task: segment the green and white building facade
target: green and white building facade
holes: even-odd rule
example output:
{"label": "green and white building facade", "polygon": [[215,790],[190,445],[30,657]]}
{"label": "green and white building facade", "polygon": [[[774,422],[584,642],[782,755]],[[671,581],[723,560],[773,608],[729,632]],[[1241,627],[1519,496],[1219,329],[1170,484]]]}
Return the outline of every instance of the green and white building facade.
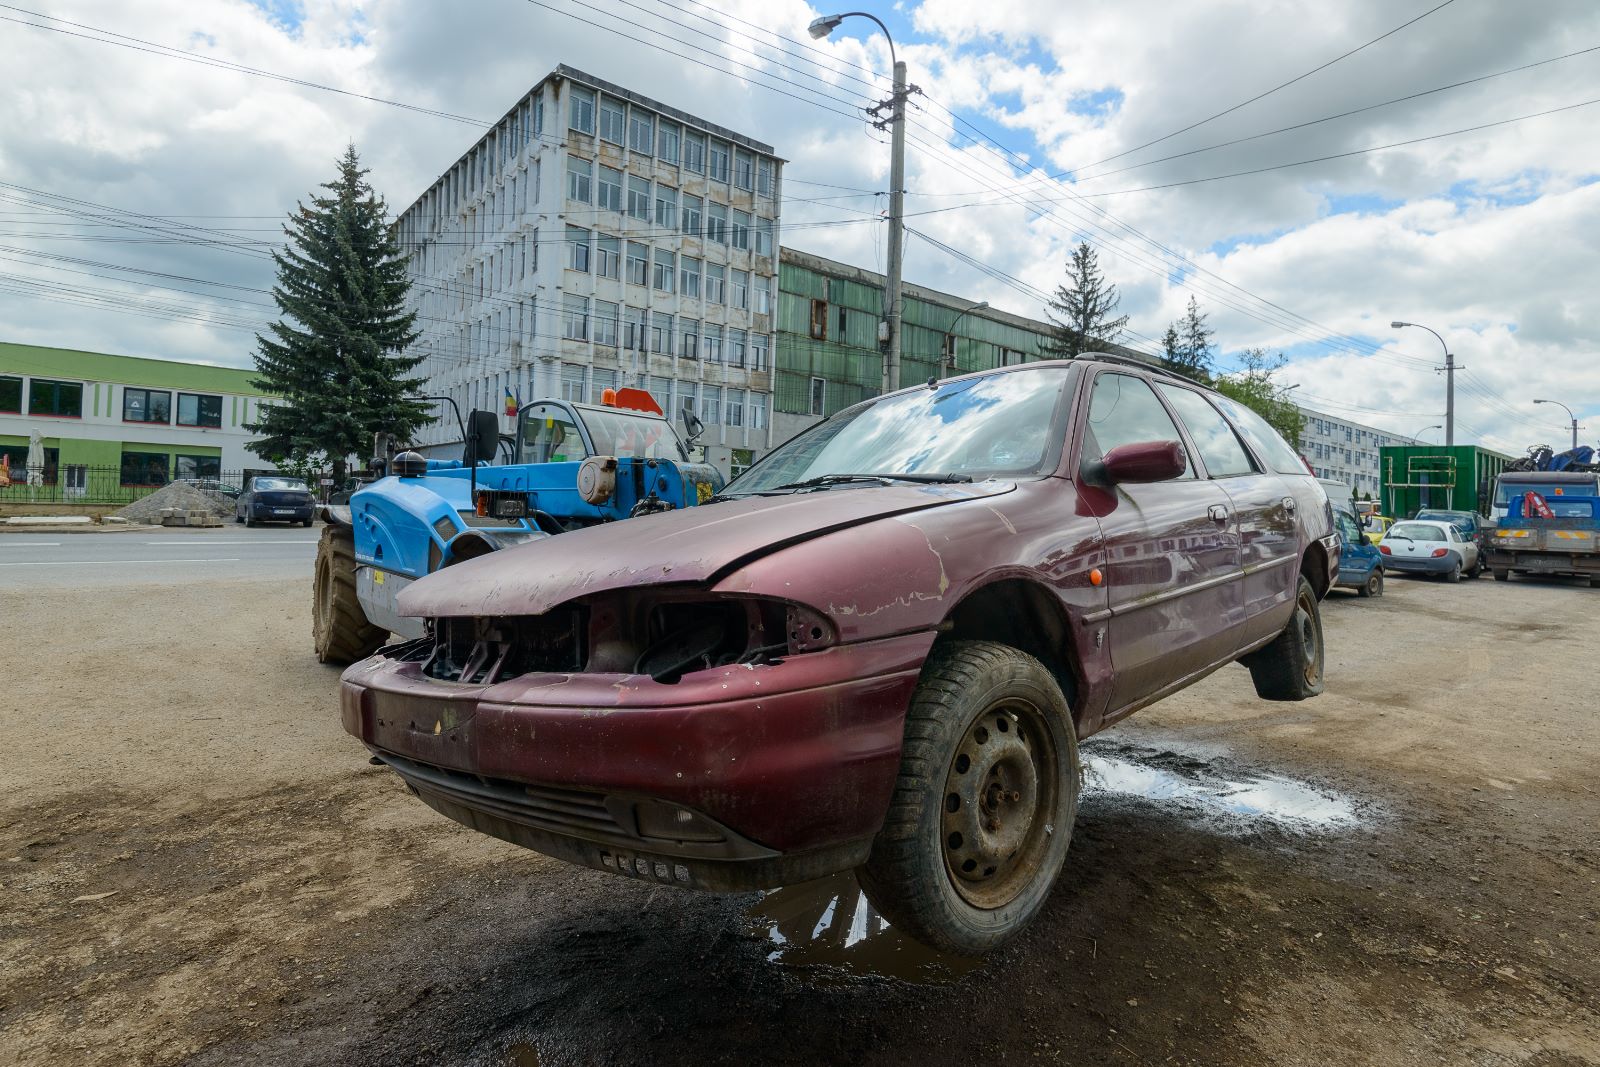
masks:
{"label": "green and white building facade", "polygon": [[32,432],[37,429],[43,437],[46,485],[56,487],[65,499],[84,494],[90,480],[132,490],[162,485],[175,478],[211,478],[269,466],[244,447],[255,438],[242,427],[255,419],[266,395],[249,383],[255,371],[162,360],[0,342],[0,454],[8,458],[13,480],[22,481]]}

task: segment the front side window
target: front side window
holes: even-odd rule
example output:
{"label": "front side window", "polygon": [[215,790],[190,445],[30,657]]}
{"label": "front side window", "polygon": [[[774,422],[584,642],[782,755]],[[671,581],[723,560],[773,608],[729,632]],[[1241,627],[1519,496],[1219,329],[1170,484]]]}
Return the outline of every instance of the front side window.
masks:
{"label": "front side window", "polygon": [[[1100,374],[1095,380],[1091,396],[1082,453],[1085,460],[1098,460],[1113,449],[1124,445],[1157,441],[1182,441],[1181,434],[1149,385],[1142,379],[1132,375],[1112,372]],[[1192,464],[1186,464],[1185,477],[1193,477]],[[1013,372],[1015,376],[1028,377],[1031,372]]]}
{"label": "front side window", "polygon": [[1163,383],[1158,387],[1186,425],[1211,477],[1218,478],[1254,473],[1253,463],[1232,428],[1216,409],[1211,406],[1202,395],[1189,389]]}
{"label": "front side window", "polygon": [[222,397],[213,395],[178,393],[177,425],[198,427],[221,428],[221,419]]}
{"label": "front side window", "polygon": [[591,165],[590,161],[571,156],[567,160],[567,199],[587,204],[591,201]]}
{"label": "front side window", "polygon": [[123,420],[129,422],[166,424],[170,422],[170,406],[171,396],[170,392],[128,387],[123,390]]}
{"label": "front side window", "polygon": [[78,418],[82,416],[83,383],[34,378],[29,381],[28,413],[36,415],[48,415]]}
{"label": "front side window", "polygon": [[635,110],[630,117],[630,130],[629,147],[631,151],[647,154],[651,154],[654,147],[654,117],[649,113]]}
{"label": "front side window", "polygon": [[121,468],[120,481],[123,486],[148,487],[165,485],[169,480],[169,456],[165,453],[158,453],[126,450],[121,453]]}
{"label": "front side window", "polygon": [[599,135],[604,140],[619,146],[625,143],[626,114],[624,106],[621,102],[604,96],[601,101]]}
{"label": "front side window", "polygon": [[583,228],[569,225],[566,230],[568,253],[567,268],[588,273],[590,266],[590,230]]}
{"label": "front side window", "polygon": [[652,287],[659,291],[670,293],[674,290],[675,259],[674,254],[670,249],[659,248],[654,251],[654,264],[652,280]]}
{"label": "front side window", "polygon": [[569,124],[572,129],[591,135],[595,132],[595,93],[591,90],[573,86],[570,90],[570,113]]}
{"label": "front side window", "polygon": [[628,178],[628,216],[649,222],[651,207],[651,190],[649,180],[631,175]]}
{"label": "front side window", "polygon": [[623,175],[621,171],[602,165],[599,167],[597,208],[622,212],[623,194]]}

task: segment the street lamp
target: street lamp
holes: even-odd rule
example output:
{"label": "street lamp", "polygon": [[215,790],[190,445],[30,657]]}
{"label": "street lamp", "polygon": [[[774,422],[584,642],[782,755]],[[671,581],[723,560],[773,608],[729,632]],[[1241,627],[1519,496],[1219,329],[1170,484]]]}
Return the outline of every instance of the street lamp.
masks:
{"label": "street lamp", "polygon": [[955,348],[956,343],[955,332],[957,324],[969,313],[976,310],[987,309],[990,305],[986,300],[971,305],[958,313],[950,324],[946,332],[950,342],[950,349],[948,353],[949,370],[954,370],[956,353]]}
{"label": "street lamp", "polygon": [[1440,342],[1445,351],[1445,365],[1442,369],[1447,373],[1447,401],[1445,429],[1447,446],[1454,446],[1454,374],[1457,367],[1445,341],[1436,331],[1417,323],[1396,320],[1391,322],[1391,328],[1399,329],[1411,326],[1424,329],[1433,334]]}
{"label": "street lamp", "polygon": [[848,17],[864,17],[874,22],[888,40],[893,70],[893,89],[890,103],[891,151],[890,199],[886,297],[888,333],[883,379],[883,392],[894,392],[900,387],[900,375],[903,302],[902,291],[904,222],[903,216],[905,140],[906,66],[897,57],[892,38],[885,24],[876,16],[863,10],[818,17],[810,24],[808,31],[813,39],[825,38]]}
{"label": "street lamp", "polygon": [[1562,408],[1566,411],[1571,421],[1572,447],[1575,450],[1578,446],[1578,424],[1577,419],[1570,408],[1560,402],[1543,399],[1534,399],[1532,402],[1536,404],[1553,404]]}
{"label": "street lamp", "polygon": [[1418,439],[1420,434],[1429,430],[1442,428],[1441,424],[1433,424],[1420,429],[1414,434],[1410,435],[1413,445],[1420,443]]}

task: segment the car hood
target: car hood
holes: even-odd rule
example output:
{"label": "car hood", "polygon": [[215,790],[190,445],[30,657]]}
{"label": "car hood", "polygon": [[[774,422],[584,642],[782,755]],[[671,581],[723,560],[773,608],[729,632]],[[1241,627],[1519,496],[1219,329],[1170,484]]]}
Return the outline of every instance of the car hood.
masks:
{"label": "car hood", "polygon": [[611,590],[662,584],[707,583],[752,560],[788,546],[871,521],[1009,492],[1016,487],[1013,482],[994,480],[971,484],[838,487],[822,491],[731,500],[597,526],[525,544],[459,563],[414,582],[398,596],[400,614],[417,617],[542,614],[571,599]]}

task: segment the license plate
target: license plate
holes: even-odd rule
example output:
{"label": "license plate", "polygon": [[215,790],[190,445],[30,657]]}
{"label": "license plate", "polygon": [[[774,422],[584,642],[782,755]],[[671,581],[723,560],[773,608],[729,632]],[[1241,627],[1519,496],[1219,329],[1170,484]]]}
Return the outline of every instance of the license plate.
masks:
{"label": "license plate", "polygon": [[1520,560],[1516,563],[1519,568],[1530,570],[1554,570],[1563,569],[1571,565],[1561,561],[1535,558]]}
{"label": "license plate", "polygon": [[273,510],[275,514],[286,515],[295,513],[295,509],[289,508],[278,508]]}

